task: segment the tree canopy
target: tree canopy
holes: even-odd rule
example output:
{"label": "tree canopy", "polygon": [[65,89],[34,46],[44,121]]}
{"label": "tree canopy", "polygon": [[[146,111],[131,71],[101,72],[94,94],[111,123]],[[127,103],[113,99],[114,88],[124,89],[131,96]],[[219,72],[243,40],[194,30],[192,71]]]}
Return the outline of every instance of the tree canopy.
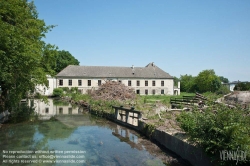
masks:
{"label": "tree canopy", "polygon": [[197,91],[197,88],[195,82],[195,77],[191,76],[193,75],[189,75],[185,74],[187,75],[181,75],[180,79],[181,87],[180,85],[180,90],[183,92],[193,92]]}
{"label": "tree canopy", "polygon": [[18,104],[20,100],[24,97],[29,90],[34,90],[35,85],[40,84],[47,84],[46,74],[54,75],[52,67],[55,60],[55,55],[57,54],[55,46],[45,43],[42,39],[48,31],[52,29],[55,26],[47,26],[44,21],[38,18],[38,14],[35,6],[33,2],[28,2],[25,0],[10,0],[6,1],[0,1],[0,60],[0,85],[1,89],[0,104],[0,112],[8,109],[9,111]]}
{"label": "tree canopy", "polygon": [[226,78],[222,76],[219,76],[220,81],[224,83],[229,83],[229,80]]}
{"label": "tree canopy", "polygon": [[236,84],[234,88],[234,90],[241,91],[246,91],[250,90],[250,82],[241,82],[237,84]]}
{"label": "tree canopy", "polygon": [[56,57],[56,62],[55,67],[54,69],[56,73],[58,73],[62,70],[69,65],[79,65],[79,61],[67,51],[63,50],[62,51],[58,51],[58,53]]}
{"label": "tree canopy", "polygon": [[195,81],[197,85],[197,89],[198,87],[199,92],[206,92],[211,91],[209,92],[214,92],[220,88],[221,84],[219,77],[215,74],[214,70],[210,69],[212,70],[204,70],[198,74],[198,75],[195,80]]}
{"label": "tree canopy", "polygon": [[221,76],[220,77],[215,74],[214,70],[210,69],[212,70],[204,70],[198,74],[199,75],[195,77],[191,75],[181,75],[180,79],[181,85],[181,91],[184,92],[201,92],[199,93],[208,92],[214,92],[221,91],[218,93],[227,93],[227,90],[224,88],[221,89],[221,82],[227,82],[228,80],[228,79]]}

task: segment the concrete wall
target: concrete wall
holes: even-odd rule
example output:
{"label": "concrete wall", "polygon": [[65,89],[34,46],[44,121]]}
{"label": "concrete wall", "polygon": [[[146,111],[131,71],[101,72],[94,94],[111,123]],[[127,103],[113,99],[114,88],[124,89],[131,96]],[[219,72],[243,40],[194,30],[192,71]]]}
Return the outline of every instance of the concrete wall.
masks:
{"label": "concrete wall", "polygon": [[[209,158],[207,156],[201,149],[189,144],[186,142],[172,135],[165,132],[166,131],[161,131],[157,129],[155,129],[151,136],[151,139],[155,140],[162,145],[168,149],[172,151],[183,158],[184,159],[190,162],[192,165],[197,166],[212,166],[212,165]],[[149,134],[147,130],[146,132],[145,129],[146,123],[140,120],[139,121],[139,122],[138,130],[145,133],[143,134]]]}

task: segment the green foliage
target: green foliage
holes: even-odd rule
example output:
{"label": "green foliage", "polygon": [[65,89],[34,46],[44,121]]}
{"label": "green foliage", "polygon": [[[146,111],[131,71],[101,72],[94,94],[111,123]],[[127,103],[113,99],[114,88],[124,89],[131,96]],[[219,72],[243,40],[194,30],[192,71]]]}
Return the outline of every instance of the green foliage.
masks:
{"label": "green foliage", "polygon": [[28,106],[27,103],[21,103],[17,106],[19,107],[13,108],[13,111],[10,117],[10,121],[13,123],[17,123],[25,121],[30,120],[31,117],[34,116],[35,116],[34,109],[34,108]]}
{"label": "green foliage", "polygon": [[70,93],[70,91],[69,87],[60,87],[62,88],[64,92],[69,93]]}
{"label": "green foliage", "polygon": [[178,78],[174,76],[173,79],[174,77],[174,86],[178,86],[178,82],[180,81],[179,78]]}
{"label": "green foliage", "polygon": [[0,105],[0,112],[7,110],[11,111],[18,107],[18,103],[22,98],[26,98],[29,91],[33,91],[37,84],[47,85],[47,81],[46,74],[53,75],[54,73],[51,66],[54,62],[54,56],[56,55],[55,46],[47,44],[41,40],[49,30],[55,26],[47,26],[43,20],[38,19],[38,14],[33,2],[28,2],[25,0],[12,0],[10,1],[0,1],[0,60],[0,84],[1,88]]}
{"label": "green foliage", "polygon": [[56,60],[55,69],[53,69],[57,72],[55,73],[59,73],[62,70],[69,65],[79,65],[79,61],[67,51],[63,50],[62,51],[58,51],[58,55],[56,56]]}
{"label": "green foliage", "polygon": [[246,91],[250,90],[250,82],[240,82],[242,83],[237,83],[239,84],[235,85],[234,90],[242,91]]}
{"label": "green foliage", "polygon": [[191,93],[197,92],[201,93],[208,92],[214,92],[218,91],[219,94],[225,93],[226,89],[222,88],[221,87],[221,82],[225,82],[225,83],[229,82],[228,79],[221,76],[220,77],[216,76],[214,70],[205,70],[201,72],[200,72],[198,76],[196,77],[191,76],[193,75],[181,75],[180,79],[181,85],[180,89],[182,93],[183,92],[193,92]]}
{"label": "green foliage", "polygon": [[195,82],[200,93],[206,92],[211,91],[209,92],[214,92],[218,90],[220,88],[221,84],[219,77],[215,75],[215,74],[214,70],[203,70],[203,71],[199,73],[195,80]]}
{"label": "green foliage", "polygon": [[90,100],[90,103],[89,103],[92,110],[96,110],[104,112],[111,113],[113,109],[112,110],[112,106],[122,105],[121,104],[119,101],[112,100],[114,101],[95,100]]}
{"label": "green foliage", "polygon": [[78,88],[79,87],[72,87],[71,89],[70,87],[70,92],[73,93],[79,93]]}
{"label": "green foliage", "polygon": [[156,128],[154,124],[145,123],[145,125],[143,129],[144,135],[145,133],[148,137],[152,137],[153,132],[154,134],[155,128]]}
{"label": "green foliage", "polygon": [[187,75],[181,75],[180,80],[181,86],[180,88],[181,92],[196,92],[197,90],[197,86],[195,82],[195,77],[191,76],[193,75],[189,75],[185,74]]}
{"label": "green foliage", "polygon": [[219,94],[224,95],[225,95],[229,93],[230,93],[229,87],[228,89],[226,86],[222,86],[215,92],[217,95],[221,95]]}
{"label": "green foliage", "polygon": [[59,100],[54,99],[53,101],[53,105],[58,106],[68,106],[69,104],[69,103],[65,101]]}
{"label": "green foliage", "polygon": [[221,105],[215,105],[207,109],[202,113],[197,109],[192,112],[183,112],[179,115],[177,119],[180,124],[180,126],[190,137],[194,141],[205,150],[205,152],[209,155],[218,163],[222,165],[235,165],[235,161],[226,161],[220,160],[220,151],[224,150],[233,151],[237,151],[238,147],[241,151],[245,151],[249,152],[250,148],[250,137],[249,139],[250,131],[250,117],[246,115],[250,112],[245,112],[238,107],[233,109],[228,108],[227,106]]}
{"label": "green foliage", "polygon": [[64,94],[64,92],[62,88],[55,88],[53,91],[53,96],[58,97],[62,97]]}
{"label": "green foliage", "polygon": [[229,80],[226,78],[222,76],[219,76],[220,81],[224,83],[229,83]]}

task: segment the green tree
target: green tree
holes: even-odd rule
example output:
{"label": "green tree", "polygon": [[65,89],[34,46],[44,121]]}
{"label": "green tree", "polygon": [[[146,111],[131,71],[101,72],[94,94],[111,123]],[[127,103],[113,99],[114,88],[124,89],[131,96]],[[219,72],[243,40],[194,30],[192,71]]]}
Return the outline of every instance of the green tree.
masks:
{"label": "green tree", "polygon": [[191,76],[193,75],[189,75],[185,74],[187,75],[181,75],[180,80],[181,85],[180,90],[183,92],[193,92],[197,91],[197,87],[195,81],[195,77]]}
{"label": "green tree", "polygon": [[220,81],[224,83],[229,83],[229,80],[226,78],[222,76],[219,76]]}
{"label": "green tree", "polygon": [[178,86],[178,82],[180,81],[179,78],[178,78],[174,76],[173,75],[174,81],[174,86]]}
{"label": "green tree", "polygon": [[245,91],[246,91],[250,90],[250,83],[248,82],[242,82],[238,83],[236,86],[235,84],[234,90]]}
{"label": "green tree", "polygon": [[56,58],[56,63],[55,68],[54,70],[58,73],[62,70],[69,65],[79,65],[79,61],[67,51],[63,50],[62,51],[58,51],[58,54]]}
{"label": "green tree", "polygon": [[55,46],[47,44],[41,40],[49,30],[55,26],[47,26],[43,20],[38,19],[38,14],[35,6],[33,2],[27,2],[27,0],[9,0],[7,1],[0,1],[0,70],[0,85],[1,89],[0,104],[0,111],[7,110],[11,111],[17,108],[20,100],[21,99],[27,96],[27,92],[34,89],[35,85],[40,84],[47,84],[46,74],[54,74],[50,64],[54,64],[53,60],[56,53]]}
{"label": "green tree", "polygon": [[198,88],[199,92],[207,92],[209,91],[214,92],[220,88],[221,84],[219,77],[215,75],[215,74],[214,70],[203,70],[203,71],[199,73],[195,80],[196,83]]}

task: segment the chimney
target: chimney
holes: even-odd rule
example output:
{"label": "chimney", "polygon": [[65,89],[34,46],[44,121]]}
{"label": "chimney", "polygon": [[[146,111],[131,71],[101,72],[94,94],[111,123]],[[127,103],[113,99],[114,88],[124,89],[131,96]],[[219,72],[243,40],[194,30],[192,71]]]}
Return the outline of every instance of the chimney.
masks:
{"label": "chimney", "polygon": [[134,65],[132,65],[132,73],[134,76]]}

